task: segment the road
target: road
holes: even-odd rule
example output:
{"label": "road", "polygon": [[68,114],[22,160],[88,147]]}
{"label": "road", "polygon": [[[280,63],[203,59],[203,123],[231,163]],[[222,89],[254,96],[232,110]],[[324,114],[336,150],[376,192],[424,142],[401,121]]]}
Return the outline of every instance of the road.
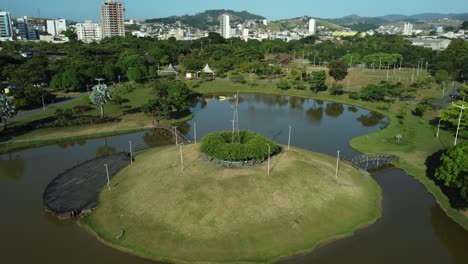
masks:
{"label": "road", "polygon": [[[46,111],[51,111],[55,108],[62,105],[67,104],[80,99],[87,95],[86,91],[85,93],[80,93],[72,96],[67,99],[63,100],[59,102],[53,103],[46,105]],[[35,114],[39,113],[43,111],[42,107],[34,109],[31,110],[19,111],[17,115],[8,121],[17,121]]]}

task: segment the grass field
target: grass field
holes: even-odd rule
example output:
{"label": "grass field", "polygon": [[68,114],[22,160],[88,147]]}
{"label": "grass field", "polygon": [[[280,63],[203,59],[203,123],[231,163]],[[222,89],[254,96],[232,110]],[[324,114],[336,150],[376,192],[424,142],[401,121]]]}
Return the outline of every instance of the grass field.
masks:
{"label": "grass field", "polygon": [[[439,138],[435,137],[437,128],[429,124],[430,120],[434,119],[439,113],[435,110],[427,112],[422,118],[414,116],[409,112],[416,106],[416,103],[408,101],[404,102],[397,101],[390,105],[388,110],[380,110],[381,103],[367,102],[349,99],[347,95],[337,96],[333,96],[326,92],[320,92],[316,94],[309,91],[302,91],[290,90],[284,91],[276,88],[268,82],[261,83],[256,87],[251,87],[247,85],[235,85],[228,82],[212,82],[204,84],[197,90],[202,93],[231,93],[236,91],[245,92],[288,95],[306,97],[319,99],[354,105],[360,107],[379,112],[387,116],[391,121],[390,125],[377,133],[366,135],[356,138],[351,141],[351,146],[356,149],[364,153],[386,153],[399,155],[401,159],[396,165],[404,170],[423,184],[428,191],[433,195],[443,210],[452,218],[464,228],[468,230],[468,210],[457,210],[452,207],[448,198],[437,184],[429,178],[426,172],[427,167],[425,163],[427,158],[439,150],[447,148],[453,145],[454,135],[454,131],[448,131],[441,129]],[[403,137],[401,142],[396,142],[395,136],[400,133]],[[400,111],[404,111],[405,115],[403,119],[396,118]],[[421,89],[421,94],[428,89]]]}
{"label": "grass field", "polygon": [[[136,156],[136,162],[123,170],[111,180],[112,192],[106,189],[101,192],[98,209],[82,220],[81,224],[95,232],[98,237],[114,247],[145,258],[174,262],[271,262],[281,257],[312,250],[318,244],[351,234],[358,228],[374,222],[381,214],[380,202],[381,196],[380,186],[367,174],[361,172],[341,162],[339,176],[335,178],[335,158],[294,148],[273,158],[271,175],[267,175],[266,164],[247,169],[224,169],[200,160],[198,146],[188,145],[183,147],[185,168],[181,171],[179,156],[179,148],[174,146],[144,151]],[[126,231],[121,239],[115,238],[122,228]]]}

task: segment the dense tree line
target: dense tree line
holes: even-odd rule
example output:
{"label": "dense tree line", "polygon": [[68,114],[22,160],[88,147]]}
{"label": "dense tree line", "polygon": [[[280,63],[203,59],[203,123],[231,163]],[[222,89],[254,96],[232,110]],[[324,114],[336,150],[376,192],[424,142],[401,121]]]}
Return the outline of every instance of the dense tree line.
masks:
{"label": "dense tree line", "polygon": [[[172,63],[183,73],[200,71],[206,63],[216,70],[218,76],[237,75],[241,73],[255,74],[261,78],[272,78],[282,74],[282,65],[290,62],[295,58],[304,57],[316,64],[340,59],[349,65],[364,64],[368,67],[409,67],[428,62],[429,68],[435,71],[445,70],[450,78],[460,79],[468,77],[468,42],[454,40],[447,50],[437,53],[425,48],[413,46],[400,36],[380,35],[363,38],[355,37],[348,37],[338,42],[327,41],[316,43],[316,37],[310,37],[297,41],[267,40],[261,41],[255,40],[243,41],[237,38],[225,39],[216,33],[210,33],[207,37],[191,41],[161,40],[131,37],[107,38],[98,43],[85,44],[77,41],[61,44],[22,42],[1,42],[0,61],[2,82],[15,85],[15,104],[20,107],[39,104],[41,96],[49,97],[48,90],[41,86],[48,83],[53,90],[84,91],[95,84],[95,78],[103,78],[108,82],[117,82],[127,80],[145,82],[158,74],[158,70]],[[303,80],[304,71],[296,70],[290,73],[294,80]],[[27,50],[37,52],[32,58],[23,58],[19,52]]]}

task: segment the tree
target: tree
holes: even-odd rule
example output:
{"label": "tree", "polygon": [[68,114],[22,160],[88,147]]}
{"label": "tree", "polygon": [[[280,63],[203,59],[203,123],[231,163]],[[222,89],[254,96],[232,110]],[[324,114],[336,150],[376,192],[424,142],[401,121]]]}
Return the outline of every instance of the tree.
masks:
{"label": "tree", "polygon": [[70,30],[69,30],[62,32],[63,36],[64,34],[66,38],[67,36],[71,42],[72,40],[72,42],[77,40],[77,34],[74,32]]}
{"label": "tree", "polygon": [[317,92],[325,87],[326,76],[326,72],[324,71],[316,71],[312,72],[312,75],[309,81],[310,85],[311,83],[311,89],[313,89],[315,93],[316,92]]}
{"label": "tree", "polygon": [[464,21],[461,26],[460,29],[467,30],[468,30],[468,21]]}
{"label": "tree", "polygon": [[90,96],[90,98],[91,102],[95,105],[99,105],[101,110],[101,118],[103,118],[104,114],[104,104],[105,104],[111,100],[112,100],[111,95],[106,84],[99,84],[93,87],[93,91]]}
{"label": "tree", "polygon": [[367,101],[385,101],[385,96],[389,93],[384,85],[370,84],[361,90],[359,94],[359,98],[362,100]]}
{"label": "tree", "polygon": [[9,98],[4,95],[0,95],[0,117],[4,124],[4,130],[8,129],[7,128],[7,119],[11,118],[17,114],[16,108],[13,103]]}
{"label": "tree", "polygon": [[281,80],[277,83],[277,88],[281,89],[282,90],[289,90],[291,87],[288,81],[283,79]]}
{"label": "tree", "polygon": [[434,77],[437,83],[441,84],[442,83],[447,82],[449,77],[449,73],[445,70],[444,69],[440,69],[439,71],[438,69]]}
{"label": "tree", "polygon": [[[458,125],[458,123],[460,115],[460,108],[457,107],[452,105],[445,109],[441,111],[440,110],[439,118],[443,121],[444,121],[454,127]],[[463,105],[466,107],[463,113],[460,124],[460,129],[463,129],[468,128],[468,112],[466,108],[468,108],[468,102],[458,101],[455,103],[460,106]]]}
{"label": "tree", "polygon": [[171,111],[171,107],[169,103],[165,98],[159,97],[155,97],[151,99],[144,105],[143,106],[143,112],[146,114],[150,114],[154,116],[158,116],[162,118],[165,118],[170,116]]}
{"label": "tree", "polygon": [[329,91],[331,95],[342,95],[344,93],[343,90],[343,86],[340,84],[333,84],[330,89]]}
{"label": "tree", "polygon": [[468,97],[468,85],[461,85],[458,90],[459,95],[463,97]]}
{"label": "tree", "polygon": [[348,66],[344,61],[338,60],[334,60],[336,61],[331,61],[328,66],[329,70],[329,75],[336,81],[340,81],[344,79],[347,75],[348,73],[347,68],[348,70]]}
{"label": "tree", "polygon": [[461,141],[458,145],[448,149],[441,157],[442,165],[436,170],[435,175],[439,180],[442,180],[445,186],[459,189],[461,197],[468,202],[468,155],[466,155],[468,152],[468,141]]}

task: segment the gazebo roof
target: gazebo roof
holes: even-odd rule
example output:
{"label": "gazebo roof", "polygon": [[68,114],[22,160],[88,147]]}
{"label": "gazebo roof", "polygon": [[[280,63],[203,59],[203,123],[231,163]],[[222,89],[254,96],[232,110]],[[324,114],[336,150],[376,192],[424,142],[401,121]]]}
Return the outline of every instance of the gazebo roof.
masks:
{"label": "gazebo roof", "polygon": [[214,74],[214,71],[210,68],[208,64],[206,64],[206,65],[202,71],[205,73]]}
{"label": "gazebo roof", "polygon": [[172,65],[171,63],[167,68],[160,71],[162,73],[169,73],[178,74],[178,72]]}

